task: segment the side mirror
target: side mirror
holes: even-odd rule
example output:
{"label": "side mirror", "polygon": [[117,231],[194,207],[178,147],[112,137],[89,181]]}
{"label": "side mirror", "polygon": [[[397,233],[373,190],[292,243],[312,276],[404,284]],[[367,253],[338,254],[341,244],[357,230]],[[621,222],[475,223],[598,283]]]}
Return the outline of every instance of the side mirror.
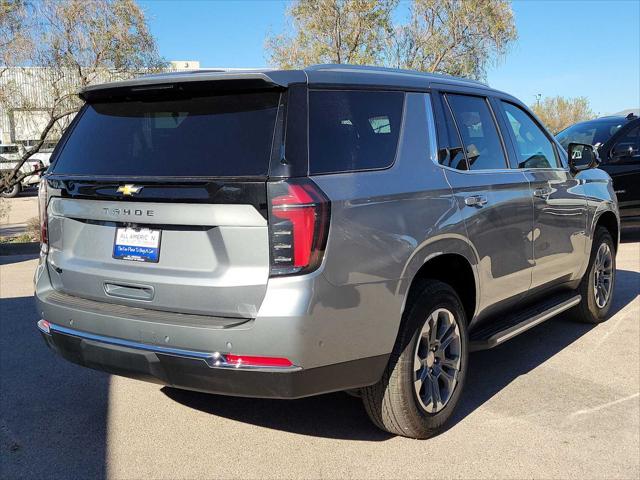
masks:
{"label": "side mirror", "polygon": [[569,166],[573,172],[578,172],[597,167],[600,163],[600,158],[597,149],[591,145],[578,143],[570,143],[568,146]]}

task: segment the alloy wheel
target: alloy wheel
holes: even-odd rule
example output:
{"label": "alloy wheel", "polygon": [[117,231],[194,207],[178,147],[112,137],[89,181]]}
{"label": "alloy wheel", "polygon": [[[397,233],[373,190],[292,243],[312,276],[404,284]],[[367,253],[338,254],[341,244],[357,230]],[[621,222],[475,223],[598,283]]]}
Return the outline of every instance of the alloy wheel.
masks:
{"label": "alloy wheel", "polygon": [[593,286],[596,305],[601,309],[605,307],[610,297],[613,284],[613,256],[610,246],[606,243],[602,243],[598,249],[594,263],[594,277]]}
{"label": "alloy wheel", "polygon": [[437,413],[445,407],[451,398],[458,382],[458,375],[460,371],[462,352],[460,330],[456,319],[452,312],[444,308],[440,308],[430,314],[421,331],[417,340],[414,355],[414,388],[421,407],[428,413]]}

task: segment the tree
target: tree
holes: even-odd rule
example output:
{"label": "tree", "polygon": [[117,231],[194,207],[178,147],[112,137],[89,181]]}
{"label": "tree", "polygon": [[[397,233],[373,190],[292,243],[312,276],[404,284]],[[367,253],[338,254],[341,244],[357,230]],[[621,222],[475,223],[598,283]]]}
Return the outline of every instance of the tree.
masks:
{"label": "tree", "polygon": [[408,23],[397,27],[388,41],[389,63],[395,67],[430,72],[436,72],[478,79],[485,78],[487,64],[498,59],[506,53],[508,48],[517,37],[513,14],[509,2],[502,0],[414,0],[411,8],[410,19]]}
{"label": "tree", "polygon": [[287,13],[292,21],[294,31],[266,38],[266,46],[270,56],[270,63],[283,68],[298,68],[314,63],[336,63],[369,64],[378,62],[383,52],[385,38],[391,30],[391,14],[398,0],[297,0],[288,8]]}
{"label": "tree", "polygon": [[560,96],[548,97],[530,107],[533,111],[552,133],[556,134],[562,130],[575,123],[595,118],[595,113],[591,110],[589,102],[586,97],[567,98]]}
{"label": "tree", "polygon": [[296,0],[288,10],[293,24],[293,32],[267,38],[266,46],[271,63],[282,68],[299,67],[314,63],[328,63],[376,64],[483,79],[488,65],[503,56],[517,37],[513,14],[509,3],[505,0],[412,0],[408,22],[394,25],[392,16],[398,4],[397,0],[387,0],[380,2],[365,0]]}
{"label": "tree", "polygon": [[37,143],[22,156],[13,170],[0,180],[0,190],[11,187],[26,175],[19,173],[23,164],[52,136],[59,136],[71,117],[78,111],[82,103],[77,95],[78,91],[88,85],[116,79],[122,79],[163,68],[166,64],[158,55],[155,42],[148,29],[144,13],[133,0],[0,0],[0,32],[10,32],[1,54],[0,109],[11,113],[40,112],[35,122],[39,133]]}

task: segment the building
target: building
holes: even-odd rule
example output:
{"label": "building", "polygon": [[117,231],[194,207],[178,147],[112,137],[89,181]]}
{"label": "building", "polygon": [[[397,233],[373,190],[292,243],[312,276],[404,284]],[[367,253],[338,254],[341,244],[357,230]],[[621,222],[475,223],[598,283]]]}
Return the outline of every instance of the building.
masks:
{"label": "building", "polygon": [[[62,92],[70,92],[75,93],[79,84],[79,73],[70,69],[62,72],[45,67],[11,67],[2,69],[0,66],[0,143],[5,144],[20,143],[26,146],[31,145],[37,141],[50,118],[49,110],[55,98],[60,98]],[[196,61],[171,61],[168,71],[183,71],[200,69],[200,63]],[[124,78],[125,76],[106,71],[95,75],[89,83],[102,83]],[[56,141],[72,119],[72,114],[60,122],[60,127],[52,131],[49,136],[49,140]],[[70,107],[75,100],[71,98],[68,102]],[[55,74],[60,78],[51,78]]]}

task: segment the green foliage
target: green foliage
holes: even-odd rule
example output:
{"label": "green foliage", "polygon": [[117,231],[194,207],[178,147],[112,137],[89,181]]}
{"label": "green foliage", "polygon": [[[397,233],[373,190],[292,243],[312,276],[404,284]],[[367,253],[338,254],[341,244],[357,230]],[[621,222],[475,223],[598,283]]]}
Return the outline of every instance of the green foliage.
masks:
{"label": "green foliage", "polygon": [[287,11],[292,24],[292,30],[280,35],[268,37],[266,43],[270,63],[281,68],[296,68],[315,63],[375,64],[483,79],[488,65],[502,57],[517,37],[513,14],[509,2],[505,0],[412,0],[409,20],[404,24],[393,24],[392,16],[398,4],[398,0],[296,0]]}
{"label": "green foliage", "polygon": [[567,98],[560,96],[548,97],[530,107],[533,111],[552,133],[556,134],[562,130],[578,122],[584,121],[597,117],[590,107],[589,100],[585,97]]}

